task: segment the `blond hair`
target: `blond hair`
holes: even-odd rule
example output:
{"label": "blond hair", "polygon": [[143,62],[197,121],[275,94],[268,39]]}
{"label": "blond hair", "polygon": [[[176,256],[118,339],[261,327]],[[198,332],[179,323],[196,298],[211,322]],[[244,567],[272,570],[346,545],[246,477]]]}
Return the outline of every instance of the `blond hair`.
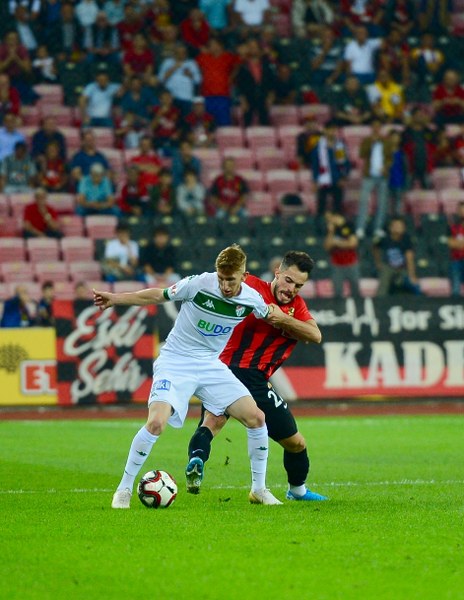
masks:
{"label": "blond hair", "polygon": [[238,244],[233,244],[220,252],[216,259],[215,264],[215,269],[229,274],[237,272],[241,270],[246,271],[246,254]]}

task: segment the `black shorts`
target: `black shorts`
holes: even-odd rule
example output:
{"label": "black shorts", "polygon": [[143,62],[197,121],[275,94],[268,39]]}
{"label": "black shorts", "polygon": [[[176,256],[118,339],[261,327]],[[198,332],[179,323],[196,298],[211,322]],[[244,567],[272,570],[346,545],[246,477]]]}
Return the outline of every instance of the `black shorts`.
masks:
{"label": "black shorts", "polygon": [[281,397],[266,378],[262,371],[255,369],[230,368],[234,374],[249,390],[256,402],[258,406],[264,413],[269,436],[272,440],[277,441],[293,436],[298,430],[297,425],[288,405]]}

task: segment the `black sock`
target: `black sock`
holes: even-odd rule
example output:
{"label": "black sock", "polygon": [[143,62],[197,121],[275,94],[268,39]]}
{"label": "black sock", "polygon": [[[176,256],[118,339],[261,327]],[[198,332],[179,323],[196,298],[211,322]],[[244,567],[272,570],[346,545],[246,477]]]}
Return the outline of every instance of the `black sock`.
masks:
{"label": "black sock", "polygon": [[287,473],[289,484],[293,486],[299,486],[304,484],[308,476],[310,464],[310,463],[306,447],[304,450],[298,453],[291,453],[284,449],[284,467]]}
{"label": "black sock", "polygon": [[205,462],[209,459],[211,448],[211,444],[213,437],[212,433],[207,427],[201,426],[197,428],[189,443],[188,451],[189,459],[195,457],[199,457]]}

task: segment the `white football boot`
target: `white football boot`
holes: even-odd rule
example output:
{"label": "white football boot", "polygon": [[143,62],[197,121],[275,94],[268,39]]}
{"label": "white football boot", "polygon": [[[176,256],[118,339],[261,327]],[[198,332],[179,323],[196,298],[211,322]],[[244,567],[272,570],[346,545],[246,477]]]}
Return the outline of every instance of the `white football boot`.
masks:
{"label": "white football boot", "polygon": [[130,509],[130,504],[132,493],[129,488],[124,488],[126,489],[118,490],[114,493],[111,506],[115,509]]}
{"label": "white football boot", "polygon": [[276,497],[274,497],[270,490],[266,488],[256,491],[251,491],[249,495],[249,499],[251,504],[275,505],[282,505],[283,503],[279,501]]}

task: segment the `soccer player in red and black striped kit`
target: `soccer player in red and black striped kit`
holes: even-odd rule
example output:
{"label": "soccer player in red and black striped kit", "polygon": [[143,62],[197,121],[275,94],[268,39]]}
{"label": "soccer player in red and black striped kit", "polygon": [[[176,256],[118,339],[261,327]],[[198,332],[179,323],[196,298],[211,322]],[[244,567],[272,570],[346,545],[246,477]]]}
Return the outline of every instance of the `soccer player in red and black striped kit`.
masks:
{"label": "soccer player in red and black striped kit", "polygon": [[[271,317],[266,323],[250,315],[236,328],[220,358],[247,387],[260,409],[264,412],[270,437],[284,448],[283,461],[288,480],[287,500],[326,500],[326,497],[309,490],[305,484],[309,471],[309,461],[306,443],[287,404],[280,396],[268,380],[290,355],[298,341],[320,343],[321,334],[304,301],[298,294],[304,284],[308,280],[314,264],[308,254],[298,251],[289,251],[285,255],[271,284],[249,274],[246,283],[259,292],[267,303],[274,305],[273,317],[279,321],[279,328],[273,326]],[[199,493],[204,471],[204,464],[209,458],[212,439],[228,421],[226,416],[215,416],[202,409],[202,420],[189,443],[189,462],[186,469],[187,491],[194,494]],[[282,313],[288,316],[282,326]]]}

